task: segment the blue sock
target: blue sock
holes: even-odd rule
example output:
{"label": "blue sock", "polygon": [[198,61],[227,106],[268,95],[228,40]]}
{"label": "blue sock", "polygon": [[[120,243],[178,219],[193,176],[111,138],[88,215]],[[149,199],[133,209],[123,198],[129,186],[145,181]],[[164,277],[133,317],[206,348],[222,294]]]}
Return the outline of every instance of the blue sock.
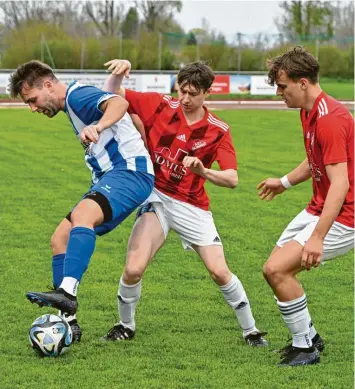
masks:
{"label": "blue sock", "polygon": [[76,279],[80,281],[89,264],[90,260],[95,248],[96,235],[93,230],[85,227],[73,227],[70,232],[65,259],[64,268],[64,277],[71,277]]}
{"label": "blue sock", "polygon": [[53,255],[52,260],[52,267],[53,287],[58,288],[62,282],[64,270],[64,265],[65,253],[61,254]]}

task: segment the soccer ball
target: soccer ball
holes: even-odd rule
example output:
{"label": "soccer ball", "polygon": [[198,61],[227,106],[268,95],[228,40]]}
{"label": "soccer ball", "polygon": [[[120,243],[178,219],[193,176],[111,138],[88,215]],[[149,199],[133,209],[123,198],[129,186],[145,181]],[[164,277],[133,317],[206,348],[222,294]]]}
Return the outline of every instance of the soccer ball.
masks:
{"label": "soccer ball", "polygon": [[57,315],[51,314],[46,314],[39,317],[33,322],[29,331],[29,340],[32,347],[36,353],[43,357],[47,356],[52,357],[56,357],[62,354],[68,350],[72,341],[72,331],[70,325],[64,319]]}

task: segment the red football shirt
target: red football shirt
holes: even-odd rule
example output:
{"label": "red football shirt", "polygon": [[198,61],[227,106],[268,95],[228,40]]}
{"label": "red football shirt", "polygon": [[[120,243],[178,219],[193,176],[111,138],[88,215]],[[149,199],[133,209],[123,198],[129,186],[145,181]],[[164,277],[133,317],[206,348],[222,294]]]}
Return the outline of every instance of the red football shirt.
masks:
{"label": "red football shirt", "polygon": [[300,112],[303,129],[305,147],[313,179],[313,196],[310,203],[308,204],[307,211],[314,215],[319,216],[323,209],[325,200],[330,186],[330,182],[326,172],[325,166],[331,164],[347,162],[349,182],[350,188],[336,221],[350,227],[354,227],[354,120],[349,111],[339,102],[322,92],[317,98],[311,111],[308,116],[304,109]]}
{"label": "red football shirt", "polygon": [[236,155],[232,142],[229,126],[212,114],[204,106],[205,114],[202,120],[190,126],[186,121],[178,100],[168,95],[163,95],[153,92],[138,92],[126,89],[125,97],[129,103],[129,113],[136,113],[143,122],[146,132],[148,147],[154,165],[155,177],[155,187],[160,191],[176,199],[189,203],[206,210],[209,208],[209,199],[204,188],[205,179],[184,167],[182,163],[185,156],[194,156],[200,159],[206,168],[210,168],[213,162],[217,161],[222,170],[237,168]]}

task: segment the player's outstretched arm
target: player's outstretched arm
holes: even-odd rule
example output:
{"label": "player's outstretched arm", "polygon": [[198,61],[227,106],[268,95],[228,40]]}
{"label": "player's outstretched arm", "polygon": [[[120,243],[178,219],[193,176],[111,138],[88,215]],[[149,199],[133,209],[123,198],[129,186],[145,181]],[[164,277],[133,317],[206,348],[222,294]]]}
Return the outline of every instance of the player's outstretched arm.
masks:
{"label": "player's outstretched arm", "polygon": [[111,71],[111,74],[106,80],[103,87],[103,90],[106,91],[119,94],[120,96],[125,97],[125,89],[121,87],[122,81],[124,77],[129,78],[129,73],[131,69],[131,63],[126,60],[114,59],[104,64],[104,66],[108,66],[108,71]]}
{"label": "player's outstretched arm", "polygon": [[261,200],[265,199],[268,201],[272,200],[275,196],[282,193],[287,189],[292,186],[296,185],[307,180],[311,177],[311,172],[309,166],[308,160],[306,158],[302,163],[289,173],[281,178],[269,178],[264,180],[258,184],[257,189],[259,190],[258,194]]}
{"label": "player's outstretched arm", "polygon": [[183,165],[188,168],[194,173],[199,175],[215,185],[230,188],[235,188],[238,183],[238,178],[237,171],[233,169],[228,169],[220,171],[215,170],[211,169],[205,168],[202,162],[196,157],[192,157],[186,156],[183,161]]}

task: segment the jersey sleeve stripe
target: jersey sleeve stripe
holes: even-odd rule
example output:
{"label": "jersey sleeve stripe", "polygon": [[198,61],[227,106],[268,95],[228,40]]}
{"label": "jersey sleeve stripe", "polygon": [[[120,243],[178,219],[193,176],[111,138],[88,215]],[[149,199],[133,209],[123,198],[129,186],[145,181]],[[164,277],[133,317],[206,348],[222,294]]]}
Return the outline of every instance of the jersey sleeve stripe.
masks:
{"label": "jersey sleeve stripe", "polygon": [[211,116],[209,116],[207,120],[208,120],[209,123],[213,124],[218,127],[222,129],[226,132],[228,131],[229,127],[224,123],[217,120]]}
{"label": "jersey sleeve stripe", "polygon": [[324,106],[325,114],[328,114],[328,110],[327,105],[324,98],[321,99],[321,100]]}
{"label": "jersey sleeve stripe", "polygon": [[229,126],[224,122],[220,120],[213,116],[214,115],[209,114],[209,118],[214,122],[219,124],[227,130],[229,129]]}

